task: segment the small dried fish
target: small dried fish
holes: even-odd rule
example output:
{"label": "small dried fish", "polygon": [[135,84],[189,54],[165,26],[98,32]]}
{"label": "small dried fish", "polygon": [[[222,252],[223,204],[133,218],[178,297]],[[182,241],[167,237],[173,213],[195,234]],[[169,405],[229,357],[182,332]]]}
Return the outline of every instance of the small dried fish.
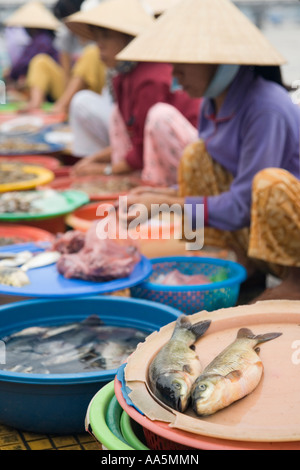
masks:
{"label": "small dried fish", "polygon": [[12,267],[0,266],[0,284],[18,288],[25,286],[29,284],[30,284],[30,280],[25,272],[17,268]]}
{"label": "small dried fish", "polygon": [[13,192],[8,192],[0,195],[0,213],[37,213],[41,211],[34,205],[41,197],[40,193],[33,191],[25,192],[11,191]]}

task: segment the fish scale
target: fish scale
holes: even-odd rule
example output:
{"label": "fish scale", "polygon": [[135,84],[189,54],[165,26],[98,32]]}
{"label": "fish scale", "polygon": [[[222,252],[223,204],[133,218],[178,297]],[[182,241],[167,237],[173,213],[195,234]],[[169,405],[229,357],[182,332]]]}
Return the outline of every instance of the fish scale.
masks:
{"label": "fish scale", "polygon": [[257,345],[278,338],[283,333],[269,333],[261,335],[254,335],[250,329],[243,328],[238,331],[236,340],[222,352],[207,366],[203,372],[197,379],[193,385],[191,393],[192,399],[192,405],[196,414],[200,416],[206,416],[211,415],[222,409],[223,409],[254,391],[261,379],[263,370],[263,365],[261,360],[258,355]]}
{"label": "fish scale", "polygon": [[186,315],[181,315],[176,322],[174,330],[171,338],[164,347],[160,350],[151,363],[149,369],[149,378],[150,386],[154,395],[164,403],[172,408],[182,412],[186,410],[189,404],[192,384],[202,370],[202,366],[198,356],[193,347],[197,340],[202,337],[209,327],[211,322],[207,320],[192,324]]}

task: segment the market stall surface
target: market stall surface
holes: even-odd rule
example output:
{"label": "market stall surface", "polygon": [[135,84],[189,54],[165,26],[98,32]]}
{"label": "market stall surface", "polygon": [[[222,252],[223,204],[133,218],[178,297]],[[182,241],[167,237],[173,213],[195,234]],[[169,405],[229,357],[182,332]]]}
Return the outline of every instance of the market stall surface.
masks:
{"label": "market stall surface", "polygon": [[43,435],[19,431],[9,427],[0,424],[0,451],[4,450],[11,451],[32,450],[30,451],[53,450],[69,450],[73,451],[78,450],[84,451],[100,450],[99,445],[92,436],[87,433],[85,433],[78,435],[63,436],[49,435]]}

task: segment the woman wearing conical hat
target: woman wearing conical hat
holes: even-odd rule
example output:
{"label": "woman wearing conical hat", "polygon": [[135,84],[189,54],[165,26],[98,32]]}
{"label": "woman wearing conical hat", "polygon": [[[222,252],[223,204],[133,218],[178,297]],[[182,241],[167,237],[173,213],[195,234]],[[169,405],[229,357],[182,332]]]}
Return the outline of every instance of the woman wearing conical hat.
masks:
{"label": "woman wearing conical hat", "polygon": [[[284,63],[284,59],[266,40],[257,28],[228,0],[183,0],[159,18],[151,28],[135,40],[117,56],[121,60],[169,61],[174,67],[173,72],[185,90],[193,97],[205,96],[200,115],[198,141],[187,147],[183,154],[179,167],[179,191],[166,188],[155,192],[144,188],[132,194],[128,203],[141,203],[150,208],[152,203],[188,204],[188,217],[193,228],[202,223],[196,216],[196,204],[203,204],[205,215],[205,243],[234,248],[239,258],[248,268],[249,276],[258,269],[264,272],[273,273],[284,280],[279,287],[264,294],[262,298],[277,298],[300,299],[299,283],[300,279],[300,220],[299,141],[300,108],[292,102],[287,90],[282,86],[279,66]],[[162,147],[160,161],[164,163]]]}
{"label": "woman wearing conical hat", "polygon": [[8,80],[16,82],[26,77],[31,60],[40,53],[46,54],[53,58],[53,60],[58,61],[58,54],[56,49],[53,44],[56,30],[59,26],[59,22],[50,11],[39,2],[29,2],[29,3],[20,8],[5,21],[6,27],[25,28],[30,38],[28,45],[24,49],[18,59],[13,65],[11,69],[5,78]]}
{"label": "woman wearing conical hat", "polygon": [[[200,99],[193,99],[187,94],[181,90],[172,91],[172,69],[169,64],[161,63],[119,62],[115,57],[132,39],[154,23],[153,17],[139,0],[105,0],[97,7],[84,14],[78,14],[68,19],[66,23],[73,32],[82,36],[93,39],[97,42],[101,52],[101,58],[110,70],[111,85],[115,100],[114,109],[112,113],[109,128],[110,147],[90,156],[86,156],[74,167],[74,172],[79,175],[108,173],[119,174],[142,173],[145,164],[144,157],[147,145],[144,139],[145,126],[152,108],[156,104],[161,102],[180,110],[180,115],[184,120],[183,128],[191,129],[191,133],[196,137],[196,125],[199,111]],[[191,139],[185,141],[186,136],[182,128],[182,142],[170,151],[167,158],[177,160],[184,147]],[[170,177],[170,170],[160,175],[163,181]],[[101,127],[101,122],[95,121],[94,126]],[[153,167],[153,175],[158,176]],[[176,173],[172,177],[176,182]]]}
{"label": "woman wearing conical hat", "polygon": [[[30,112],[41,108],[43,104],[47,99],[55,103],[53,107],[53,112],[68,113],[70,101],[77,92],[83,89],[90,89],[100,94],[105,84],[106,68],[101,60],[97,46],[93,44],[82,44],[80,38],[69,38],[69,30],[63,26],[64,15],[68,16],[81,9],[82,0],[73,1],[67,0],[59,0],[54,7],[54,15],[42,5],[37,2],[30,2],[20,9],[9,19],[7,23],[26,27],[35,26],[35,41],[28,49],[35,52],[28,54],[24,53],[19,62],[27,66],[21,70],[25,81],[25,87],[28,92],[29,98],[22,110]],[[50,47],[45,47],[45,31],[40,28],[47,25],[56,29],[51,32],[51,47],[55,53],[51,53]],[[16,68],[21,68],[19,63]],[[11,74],[16,74],[14,69]]]}

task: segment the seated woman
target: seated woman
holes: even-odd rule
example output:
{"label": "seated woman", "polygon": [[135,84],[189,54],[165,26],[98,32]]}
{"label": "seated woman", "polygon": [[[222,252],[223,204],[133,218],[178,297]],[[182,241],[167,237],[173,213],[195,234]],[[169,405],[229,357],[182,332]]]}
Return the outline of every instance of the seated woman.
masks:
{"label": "seated woman", "polygon": [[187,204],[187,216],[193,229],[203,222],[196,219],[196,204],[203,204],[205,216],[205,244],[230,247],[236,251],[238,258],[248,269],[249,275],[257,269],[276,274],[286,280],[277,291],[268,292],[267,297],[300,298],[300,291],[294,287],[300,281],[300,268],[299,147],[300,108],[292,103],[288,93],[282,85],[279,67],[284,61],[249,20],[231,3],[224,0],[222,18],[216,12],[220,3],[216,0],[183,0],[176,8],[162,16],[151,28],[133,42],[117,57],[121,60],[154,60],[168,61],[174,64],[174,74],[187,92],[194,97],[205,96],[200,115],[198,141],[185,148],[180,165],[178,191],[167,188],[155,191],[139,187],[129,198],[129,204],[140,203],[150,208],[152,203]]}
{"label": "seated woman", "polygon": [[52,30],[43,29],[35,28],[26,28],[26,32],[30,38],[30,42],[24,49],[22,53],[15,62],[10,69],[7,74],[7,79],[16,82],[23,78],[27,76],[31,61],[40,54],[46,55],[56,61],[58,60],[58,53],[53,44],[54,34]]}
{"label": "seated woman", "polygon": [[106,68],[101,60],[97,46],[92,43],[83,48],[77,60],[73,62],[69,75],[66,71],[65,54],[61,54],[63,47],[61,43],[65,39],[58,40],[57,35],[63,27],[61,20],[63,19],[62,15],[68,15],[79,9],[82,2],[69,2],[65,0],[60,0],[54,10],[56,17],[42,5],[30,2],[19,10],[17,18],[13,16],[6,24],[24,26],[32,37],[32,41],[27,47],[18,61],[10,72],[10,78],[16,80],[22,78],[25,87],[28,91],[29,99],[23,111],[33,111],[41,108],[44,102],[48,100],[55,102],[54,111],[67,113],[71,99],[79,90],[90,89],[98,93],[102,92],[106,76]]}
{"label": "seated woman", "polygon": [[[112,91],[116,102],[112,114],[109,129],[110,147],[102,150],[94,155],[85,157],[73,168],[76,175],[99,174],[106,173],[121,174],[141,172],[143,177],[144,169],[151,165],[151,178],[153,183],[172,184],[176,182],[179,159],[185,146],[196,139],[197,135],[196,127],[200,104],[200,98],[192,99],[183,91],[172,91],[172,69],[169,64],[128,62],[120,62],[115,59],[116,55],[138,34],[149,27],[154,21],[144,9],[141,3],[137,0],[132,0],[125,2],[121,0],[107,0],[94,9],[85,14],[79,13],[70,18],[66,23],[73,32],[82,36],[95,40],[100,48],[102,60],[110,70]],[[183,123],[178,137],[170,133],[164,136],[161,145],[168,149],[165,167],[156,167],[154,159],[147,163],[147,155],[157,153],[150,142],[145,138],[145,129],[149,120],[153,121],[157,117],[150,113],[154,105],[165,102],[171,110],[176,107]],[[169,122],[169,128],[172,129],[172,123],[169,119],[169,114],[165,112],[165,120]],[[160,131],[152,126],[152,132],[161,135]],[[102,125],[97,121],[96,125]]]}
{"label": "seated woman", "polygon": [[28,44],[23,48],[22,52],[13,63],[11,69],[6,74],[5,79],[9,82],[13,82],[24,85],[26,84],[26,79],[31,61],[40,54],[44,54],[56,62],[58,61],[58,53],[54,45],[55,33],[60,23],[42,4],[29,3],[19,9],[5,21],[6,28],[18,28],[22,31],[26,30],[29,38]]}

